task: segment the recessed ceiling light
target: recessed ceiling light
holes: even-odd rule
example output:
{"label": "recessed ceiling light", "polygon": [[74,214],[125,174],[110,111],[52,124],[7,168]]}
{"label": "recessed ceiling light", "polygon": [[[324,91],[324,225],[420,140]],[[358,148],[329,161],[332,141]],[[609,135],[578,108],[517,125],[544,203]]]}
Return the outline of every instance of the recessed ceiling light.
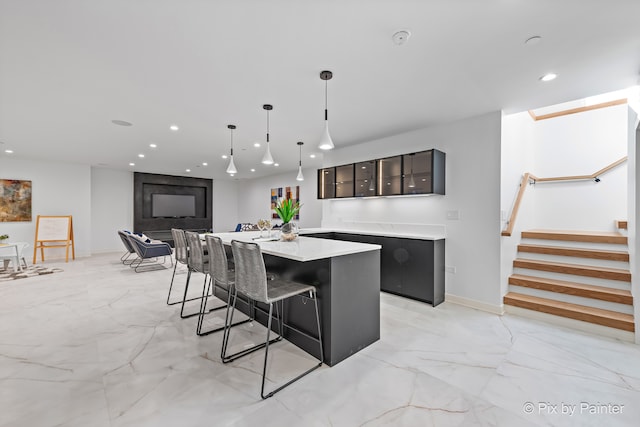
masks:
{"label": "recessed ceiling light", "polygon": [[553,73],[549,73],[540,77],[539,80],[543,81],[544,82],[548,82],[553,80],[557,78],[557,74]]}
{"label": "recessed ceiling light", "polygon": [[144,158],[145,156],[145,155],[141,153],[142,154],[138,154],[139,159],[140,158]]}
{"label": "recessed ceiling light", "polygon": [[10,154],[14,153],[14,151],[10,149],[6,149],[5,152],[5,153]]}
{"label": "recessed ceiling light", "polygon": [[153,143],[152,143],[148,145],[150,146],[149,147],[153,148],[157,148],[157,145]]}
{"label": "recessed ceiling light", "polygon": [[135,166],[135,163],[131,162],[130,161],[129,166]]}
{"label": "recessed ceiling light", "polygon": [[253,168],[249,171],[254,172],[255,172],[255,168],[254,170]]}
{"label": "recessed ceiling light", "polygon": [[274,163],[274,166],[277,167],[280,165],[278,163]]}
{"label": "recessed ceiling light", "polygon": [[310,158],[314,158],[317,156],[314,154],[310,154],[309,158],[310,156]]}
{"label": "recessed ceiling light", "polygon": [[533,36],[525,40],[525,45],[529,45],[530,46],[538,44],[541,41],[542,37],[540,36]]}
{"label": "recessed ceiling light", "polygon": [[255,142],[253,146],[257,148],[258,148],[262,145],[258,142]]}
{"label": "recessed ceiling light", "polygon": [[173,124],[174,125],[170,125],[170,130],[174,131],[178,131],[179,129],[179,127],[177,125]]}
{"label": "recessed ceiling light", "polygon": [[208,166],[208,163],[207,162],[203,162],[202,165],[203,166]]}
{"label": "recessed ceiling light", "polygon": [[221,155],[222,159],[226,159],[229,157],[226,155],[222,155],[222,157]]}
{"label": "recessed ceiling light", "polygon": [[116,125],[123,126],[132,126],[132,123],[122,120],[112,120],[111,122]]}
{"label": "recessed ceiling light", "polygon": [[185,172],[191,172],[191,169],[186,169]]}

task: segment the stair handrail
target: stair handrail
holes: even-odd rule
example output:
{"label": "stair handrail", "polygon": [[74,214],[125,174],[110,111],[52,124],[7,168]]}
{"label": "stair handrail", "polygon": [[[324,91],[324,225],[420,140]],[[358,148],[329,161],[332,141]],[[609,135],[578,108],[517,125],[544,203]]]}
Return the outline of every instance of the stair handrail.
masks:
{"label": "stair handrail", "polygon": [[508,219],[506,227],[501,233],[502,236],[511,236],[515,223],[520,205],[528,183],[542,183],[558,181],[569,181],[594,180],[596,183],[600,181],[600,176],[620,165],[628,160],[628,156],[624,156],[624,157],[589,175],[583,175],[565,176],[541,178],[534,175],[528,172],[523,175],[509,220]]}

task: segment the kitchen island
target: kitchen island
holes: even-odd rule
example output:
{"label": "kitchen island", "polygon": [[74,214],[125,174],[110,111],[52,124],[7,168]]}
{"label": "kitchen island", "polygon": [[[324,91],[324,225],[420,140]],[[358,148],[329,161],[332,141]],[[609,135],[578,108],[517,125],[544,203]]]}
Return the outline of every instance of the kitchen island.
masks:
{"label": "kitchen island", "polygon": [[[213,233],[227,245],[233,240],[256,242],[260,245],[268,273],[276,274],[282,278],[314,285],[317,289],[321,321],[324,357],[324,362],[331,367],[376,341],[380,339],[380,245],[305,237],[301,236],[292,242],[276,241],[261,241],[259,232],[239,232],[235,233]],[[285,305],[284,321],[312,336],[316,336],[315,315],[300,298],[294,298]],[[284,338],[318,358],[317,343],[291,329],[285,328]],[[264,325],[267,320],[266,307],[259,304],[255,319]],[[239,304],[238,308],[247,314],[249,308],[247,304]],[[216,295],[226,300],[226,295],[217,289]]]}

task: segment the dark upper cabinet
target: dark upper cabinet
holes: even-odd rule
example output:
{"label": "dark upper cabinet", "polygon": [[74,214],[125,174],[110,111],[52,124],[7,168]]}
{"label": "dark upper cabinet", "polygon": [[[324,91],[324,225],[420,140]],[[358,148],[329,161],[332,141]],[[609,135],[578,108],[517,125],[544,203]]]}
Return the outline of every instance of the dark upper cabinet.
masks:
{"label": "dark upper cabinet", "polygon": [[357,197],[376,196],[376,181],[377,183],[376,164],[375,159],[370,161],[361,162],[355,164],[355,196]]}
{"label": "dark upper cabinet", "polygon": [[318,170],[318,199],[359,197],[407,195],[436,194],[445,195],[446,154],[438,150],[433,149],[425,151],[384,158],[328,168]]}
{"label": "dark upper cabinet", "polygon": [[318,186],[318,199],[326,199],[335,198],[335,168],[318,169],[318,178],[317,182]]}
{"label": "dark upper cabinet", "polygon": [[403,189],[402,194],[445,194],[444,184],[445,162],[445,154],[437,150],[430,150],[421,152],[407,154],[403,156]]}
{"label": "dark upper cabinet", "polygon": [[400,195],[402,187],[402,156],[395,156],[377,160],[378,178],[378,187],[377,194],[382,196],[395,195]]}
{"label": "dark upper cabinet", "polygon": [[354,197],[354,164],[348,164],[350,165],[336,166],[336,180],[335,197],[339,198],[350,197]]}

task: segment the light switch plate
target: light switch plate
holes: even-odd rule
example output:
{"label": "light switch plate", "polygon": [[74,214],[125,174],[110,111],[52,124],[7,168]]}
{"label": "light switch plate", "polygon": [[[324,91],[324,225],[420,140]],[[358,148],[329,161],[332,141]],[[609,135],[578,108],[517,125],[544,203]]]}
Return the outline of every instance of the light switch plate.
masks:
{"label": "light switch plate", "polygon": [[450,211],[446,211],[447,220],[459,220],[460,218],[460,211],[458,210],[448,210]]}

